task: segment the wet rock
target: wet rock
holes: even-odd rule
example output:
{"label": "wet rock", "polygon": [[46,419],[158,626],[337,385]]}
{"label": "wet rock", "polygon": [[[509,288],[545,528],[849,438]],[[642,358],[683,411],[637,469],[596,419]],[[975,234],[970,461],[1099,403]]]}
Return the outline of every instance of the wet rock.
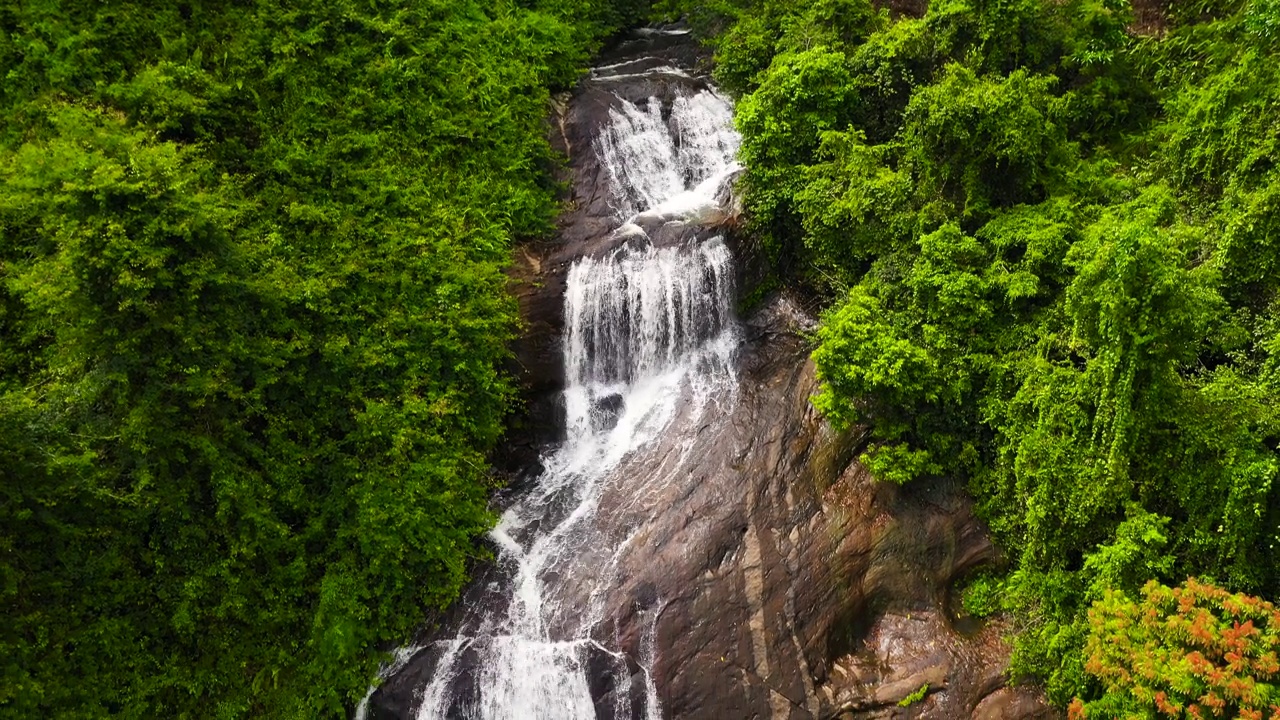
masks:
{"label": "wet rock", "polygon": [[646,697],[643,671],[631,658],[612,655],[601,648],[589,646],[585,650],[589,656],[587,662],[590,680],[590,689],[598,720],[627,720],[644,717]]}
{"label": "wet rock", "polygon": [[624,408],[624,400],[622,394],[613,394],[605,397],[598,401],[594,409],[596,416],[596,421],[600,427],[611,429],[616,426],[618,419]]}
{"label": "wet rock", "polygon": [[984,698],[974,710],[972,720],[1004,720],[1008,718],[1025,718],[1029,720],[1047,720],[1057,715],[1047,708],[1043,697],[1038,691],[1028,688],[1016,688],[1002,687]]}

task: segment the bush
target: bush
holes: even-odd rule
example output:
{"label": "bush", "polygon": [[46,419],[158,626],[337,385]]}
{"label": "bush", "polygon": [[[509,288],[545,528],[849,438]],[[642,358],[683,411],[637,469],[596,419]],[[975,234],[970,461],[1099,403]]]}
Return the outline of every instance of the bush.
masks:
{"label": "bush", "polygon": [[368,686],[388,645],[403,642],[429,613],[453,601],[482,550],[475,538],[490,527],[488,452],[501,432],[512,389],[502,371],[517,318],[503,269],[515,238],[546,233],[557,210],[544,122],[550,88],[573,82],[599,37],[644,12],[643,4],[564,0],[515,4],[298,2],[285,4],[97,3],[51,0],[0,8],[0,108],[0,485],[0,715],[16,717],[314,717],[346,715]]}
{"label": "bush", "polygon": [[1280,612],[1270,603],[1244,594],[1235,594],[1193,578],[1173,589],[1152,581],[1142,588],[1140,599],[1135,602],[1120,592],[1110,592],[1090,609],[1086,670],[1100,680],[1106,690],[1100,698],[1086,702],[1077,698],[1070,706],[1070,718],[1182,717],[1203,718],[1280,718]]}

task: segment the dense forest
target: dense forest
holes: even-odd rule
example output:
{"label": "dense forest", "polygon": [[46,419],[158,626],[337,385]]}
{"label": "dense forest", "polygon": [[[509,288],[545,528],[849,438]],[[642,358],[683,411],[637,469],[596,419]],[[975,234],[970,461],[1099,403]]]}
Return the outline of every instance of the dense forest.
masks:
{"label": "dense forest", "polygon": [[591,0],[362,2],[45,1],[0,4],[0,486],[0,715],[7,717],[322,717],[349,712],[385,657],[378,651],[407,638],[428,613],[454,599],[478,550],[472,538],[490,527],[488,453],[513,396],[500,370],[517,323],[502,271],[513,239],[546,234],[557,211],[545,122],[549,92],[571,85],[606,35],[642,18],[624,3]]}
{"label": "dense forest", "polygon": [[748,233],[771,263],[771,286],[796,286],[827,308],[812,342],[822,390],[813,402],[834,424],[871,429],[863,462],[886,483],[962,477],[1004,558],[964,584],[966,612],[1015,619],[1013,677],[1039,684],[1074,717],[1279,717],[1280,498],[1280,0],[1193,0],[1131,7],[1126,0],[944,0],[888,7],[865,0],[665,0],[652,7],[638,0],[449,0],[225,3],[41,1],[0,5],[0,707],[2,717],[328,717],[350,712],[391,647],[458,595],[491,517],[488,457],[516,396],[502,369],[518,323],[503,271],[514,241],[549,234],[559,206],[545,124],[550,93],[570,87],[611,32],[655,18],[684,16],[714,53],[716,81],[737,100]]}
{"label": "dense forest", "polygon": [[975,614],[1009,613],[1018,620],[1012,675],[1045,682],[1051,700],[1080,717],[1280,717],[1280,612],[1263,600],[1280,598],[1280,405],[1280,1],[1210,0],[1142,4],[1140,17],[1125,0],[931,0],[926,8],[879,8],[865,0],[819,0],[813,3],[721,0],[666,8],[689,16],[716,50],[716,78],[737,97],[749,221],[782,281],[807,287],[827,305],[813,355],[824,387],[814,402],[834,423],[868,425],[872,440],[861,459],[885,482],[911,483],[942,475],[965,478],[1007,561],[967,584],[964,605]]}

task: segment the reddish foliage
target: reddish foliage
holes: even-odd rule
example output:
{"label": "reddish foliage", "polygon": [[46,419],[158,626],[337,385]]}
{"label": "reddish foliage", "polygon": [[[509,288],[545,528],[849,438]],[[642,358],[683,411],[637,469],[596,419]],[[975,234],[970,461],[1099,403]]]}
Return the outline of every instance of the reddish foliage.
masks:
{"label": "reddish foliage", "polygon": [[1070,719],[1111,716],[1121,707],[1126,712],[1154,713],[1171,717],[1196,718],[1244,718],[1280,720],[1280,660],[1280,610],[1262,599],[1230,592],[1193,578],[1173,589],[1152,581],[1143,588],[1141,600],[1135,602],[1119,592],[1111,592],[1089,611],[1090,631],[1085,669],[1102,681],[1107,691],[1104,699],[1088,703],[1076,699],[1069,708]]}

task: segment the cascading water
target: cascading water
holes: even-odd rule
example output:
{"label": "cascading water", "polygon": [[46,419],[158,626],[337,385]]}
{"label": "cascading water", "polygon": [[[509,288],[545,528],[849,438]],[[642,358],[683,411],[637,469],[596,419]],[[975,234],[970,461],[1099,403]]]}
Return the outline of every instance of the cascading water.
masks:
{"label": "cascading water", "polygon": [[[599,504],[603,493],[636,498],[664,479],[663,463],[640,475],[622,470],[629,459],[657,440],[693,434],[736,397],[733,357],[739,336],[732,316],[733,270],[729,249],[720,237],[656,248],[639,228],[649,221],[679,222],[712,207],[732,172],[738,143],[729,102],[709,89],[690,89],[664,104],[655,97],[637,105],[618,97],[594,150],[608,173],[621,243],[605,255],[579,258],[568,272],[564,302],[565,440],[544,457],[544,470],[532,488],[506,510],[491,534],[505,577],[488,587],[501,602],[472,618],[453,638],[433,643],[439,658],[420,696],[418,720],[461,718],[481,720],[590,720],[597,717],[601,692],[593,692],[591,666],[608,665],[620,679],[610,690],[608,715],[615,718],[662,718],[651,670],[656,654],[652,630],[662,607],[658,597],[647,611],[653,614],[638,655],[630,658],[610,644],[602,596],[616,577],[617,557],[634,538],[643,517],[619,524],[620,512],[603,518]],[[632,684],[638,668],[644,680]]]}
{"label": "cascading water", "polygon": [[714,92],[707,90],[691,95],[677,96],[669,110],[669,118],[664,118],[662,103],[651,97],[644,108],[628,103],[610,111],[610,126],[598,138],[597,151],[610,176],[614,204],[620,219],[628,219],[642,212],[691,213],[714,201],[716,191],[728,175],[739,167],[734,160],[740,138],[732,128],[732,108],[726,100]]}
{"label": "cascading water", "polygon": [[705,389],[702,383],[717,380],[731,372],[730,361],[735,339],[731,317],[731,257],[722,240],[716,237],[696,247],[640,248],[625,246],[605,259],[582,258],[570,271],[565,304],[566,328],[566,445],[552,456],[548,475],[606,474],[625,454],[647,443],[670,423],[684,385],[691,385],[696,396]]}

